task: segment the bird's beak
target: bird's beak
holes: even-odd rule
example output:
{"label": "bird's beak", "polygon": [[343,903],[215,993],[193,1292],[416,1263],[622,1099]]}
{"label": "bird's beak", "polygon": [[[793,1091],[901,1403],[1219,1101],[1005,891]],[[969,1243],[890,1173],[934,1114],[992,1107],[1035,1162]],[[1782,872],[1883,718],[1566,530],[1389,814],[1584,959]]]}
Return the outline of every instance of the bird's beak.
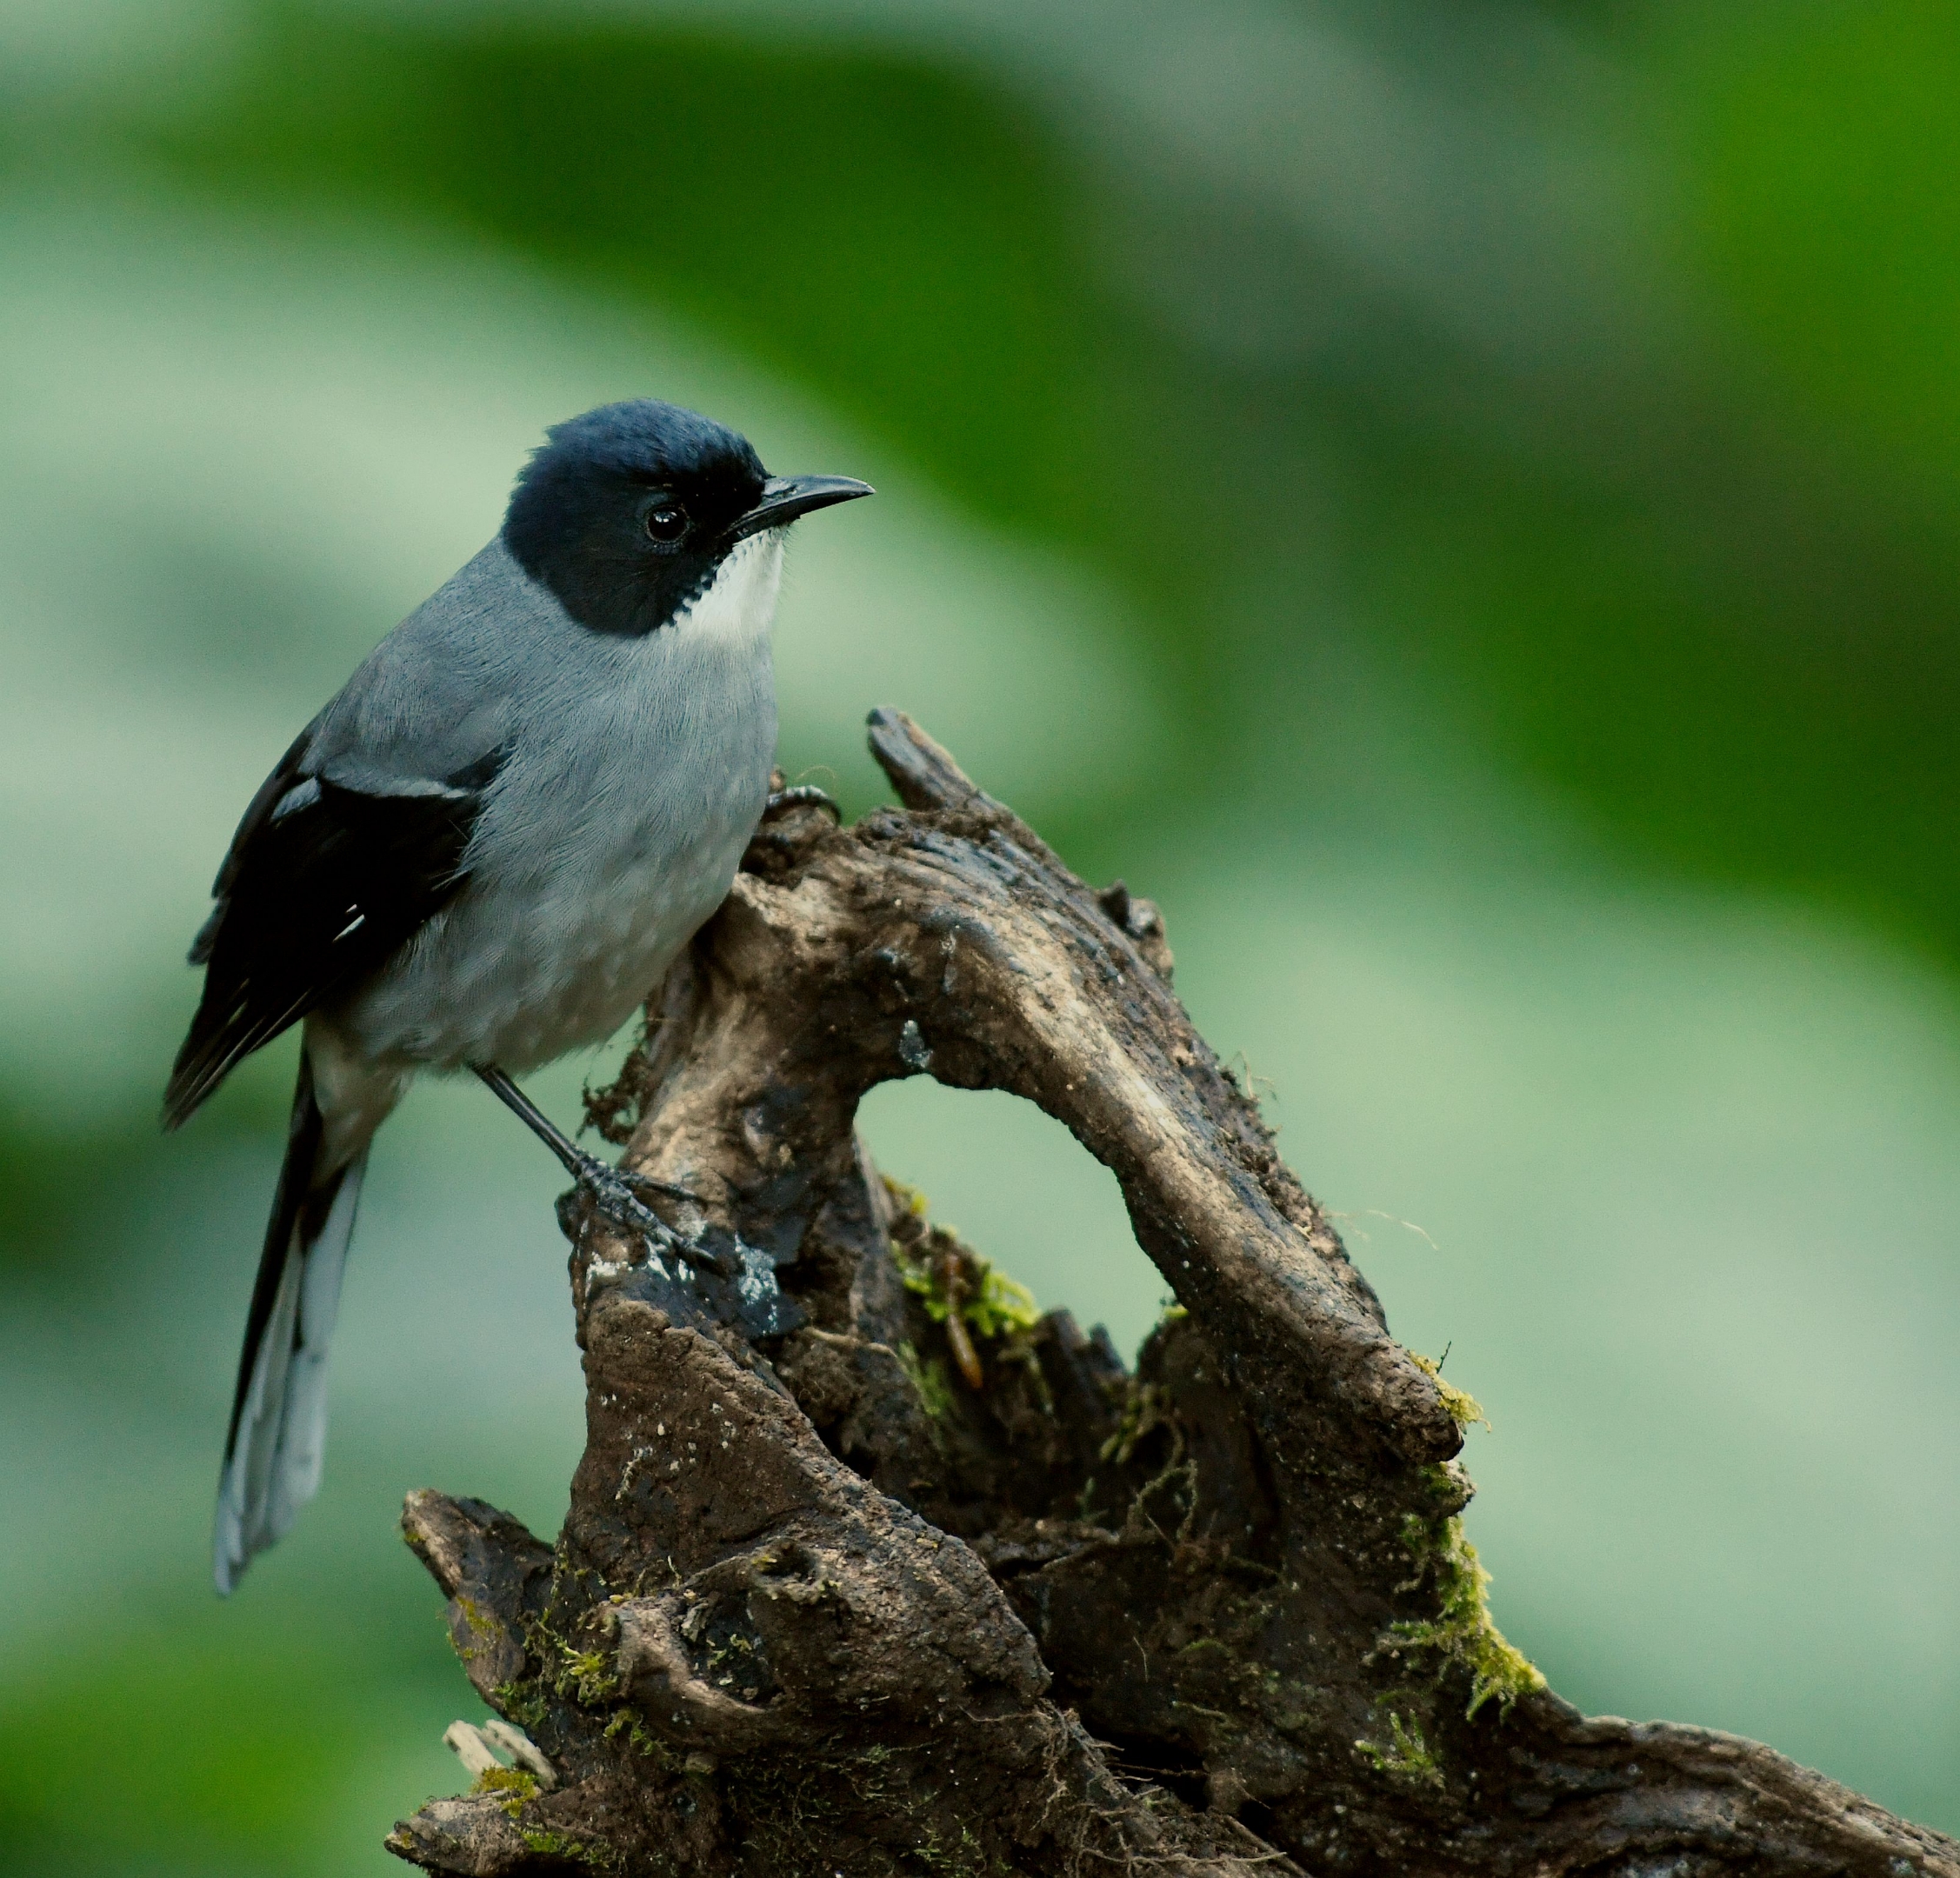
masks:
{"label": "bird's beak", "polygon": [[759,501],[737,520],[731,534],[737,539],[769,529],[784,526],[801,516],[825,507],[872,495],[873,488],[862,481],[841,476],[815,475],[790,477],[771,477],[764,483]]}

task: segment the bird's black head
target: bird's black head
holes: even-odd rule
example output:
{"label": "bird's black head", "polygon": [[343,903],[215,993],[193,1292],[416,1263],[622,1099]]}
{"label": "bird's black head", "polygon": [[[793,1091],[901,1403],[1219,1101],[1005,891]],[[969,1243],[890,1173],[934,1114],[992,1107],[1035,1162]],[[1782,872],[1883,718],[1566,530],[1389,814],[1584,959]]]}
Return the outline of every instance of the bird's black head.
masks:
{"label": "bird's black head", "polygon": [[833,476],[770,477],[745,437],[698,414],[656,399],[608,404],[554,426],[520,476],[503,522],[503,542],[525,571],[549,589],[575,621],[596,632],[640,636],[667,623],[707,589],[723,562],[741,540],[818,508],[872,493],[866,483]]}

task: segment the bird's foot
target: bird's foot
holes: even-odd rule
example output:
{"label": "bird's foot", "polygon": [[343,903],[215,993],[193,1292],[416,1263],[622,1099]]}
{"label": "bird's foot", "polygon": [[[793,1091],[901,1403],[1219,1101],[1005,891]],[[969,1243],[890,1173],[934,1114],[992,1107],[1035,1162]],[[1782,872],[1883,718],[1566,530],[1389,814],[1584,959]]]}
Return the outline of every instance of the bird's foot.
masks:
{"label": "bird's foot", "polygon": [[765,817],[777,815],[794,807],[812,806],[826,810],[834,820],[841,823],[841,810],[836,802],[826,791],[814,785],[798,784],[771,791],[765,804]]}
{"label": "bird's foot", "polygon": [[687,1189],[617,1168],[582,1149],[578,1152],[577,1189],[588,1197],[594,1211],[618,1231],[643,1240],[650,1250],[664,1253],[721,1276],[730,1275],[726,1258],[668,1226],[640,1196],[645,1192],[690,1199],[697,1197]]}

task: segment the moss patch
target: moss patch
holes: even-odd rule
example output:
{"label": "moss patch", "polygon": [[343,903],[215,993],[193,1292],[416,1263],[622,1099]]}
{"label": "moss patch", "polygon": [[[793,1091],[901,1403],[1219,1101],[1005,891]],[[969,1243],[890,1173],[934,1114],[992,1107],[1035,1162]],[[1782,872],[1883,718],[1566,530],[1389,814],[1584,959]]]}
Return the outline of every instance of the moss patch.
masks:
{"label": "moss patch", "polygon": [[600,1651],[580,1650],[570,1643],[560,1642],[558,1646],[563,1662],[553,1683],[557,1693],[587,1707],[603,1705],[618,1688],[618,1680],[607,1656]]}
{"label": "moss patch", "polygon": [[1140,1442],[1158,1428],[1175,1428],[1169,1394],[1157,1382],[1130,1381],[1117,1428],[1102,1445],[1099,1458],[1126,1466]]}
{"label": "moss patch", "polygon": [[884,1186],[896,1210],[890,1246],[905,1288],[921,1298],[925,1312],[937,1322],[946,1323],[957,1303],[961,1320],[973,1336],[990,1342],[1011,1332],[1030,1330],[1040,1320],[1040,1309],[1029,1289],[1003,1274],[958,1237],[952,1229],[928,1222],[925,1195],[887,1176]]}
{"label": "moss patch", "polygon": [[937,1421],[946,1420],[955,1413],[955,1402],[944,1363],[938,1358],[922,1359],[910,1341],[898,1344],[896,1353],[902,1369],[917,1391],[929,1415]]}
{"label": "moss patch", "polygon": [[1434,1619],[1391,1624],[1383,1642],[1392,1648],[1412,1650],[1434,1649],[1442,1655],[1441,1674],[1454,1663],[1468,1672],[1471,1686],[1465,1715],[1473,1717],[1483,1704],[1495,1697],[1504,1712],[1521,1696],[1545,1688],[1543,1674],[1501,1635],[1490,1615],[1486,1594],[1490,1576],[1479,1562],[1476,1549],[1464,1535],[1460,1517],[1451,1516],[1438,1524],[1410,1513],[1403,1522],[1403,1542],[1420,1568],[1405,1589],[1433,1573],[1439,1597],[1438,1615]]}
{"label": "moss patch", "polygon": [[1354,1742],[1355,1748],[1376,1770],[1402,1787],[1442,1790],[1445,1781],[1435,1754],[1427,1744],[1418,1724],[1412,1718],[1406,1721],[1399,1713],[1390,1712],[1390,1739],[1386,1744],[1363,1739]]}
{"label": "moss patch", "polygon": [[1483,1408],[1474,1396],[1443,1380],[1437,1362],[1411,1351],[1410,1355],[1413,1362],[1432,1378],[1445,1409],[1461,1428],[1479,1422],[1488,1430],[1492,1427]]}
{"label": "moss patch", "polygon": [[527,1728],[536,1727],[543,1719],[547,1710],[543,1688],[538,1683],[527,1680],[502,1683],[492,1692],[491,1705],[508,1719]]}
{"label": "moss patch", "polygon": [[529,1771],[517,1768],[493,1767],[485,1769],[477,1776],[470,1791],[493,1793],[500,1795],[499,1802],[505,1813],[513,1818],[517,1818],[526,1802],[536,1797],[539,1788],[536,1778]]}
{"label": "moss patch", "polygon": [[613,1856],[603,1849],[562,1833],[548,1831],[532,1831],[520,1828],[519,1835],[528,1850],[538,1856],[569,1862],[582,1863],[598,1869],[606,1868],[615,1862]]}

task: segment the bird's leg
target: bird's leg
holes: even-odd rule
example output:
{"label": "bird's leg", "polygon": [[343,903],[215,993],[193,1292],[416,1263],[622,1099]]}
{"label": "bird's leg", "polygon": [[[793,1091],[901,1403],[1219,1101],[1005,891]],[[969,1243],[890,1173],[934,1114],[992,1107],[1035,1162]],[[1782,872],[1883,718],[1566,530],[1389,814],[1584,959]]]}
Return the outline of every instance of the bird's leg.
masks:
{"label": "bird's leg", "polygon": [[491,1064],[473,1065],[476,1074],[556,1155],[608,1222],[698,1267],[726,1275],[725,1261],[668,1227],[645,1203],[635,1189],[694,1200],[688,1189],[617,1168],[577,1146],[531,1102],[503,1071]]}
{"label": "bird's leg", "polygon": [[787,809],[800,806],[814,806],[827,810],[834,820],[841,823],[841,811],[837,802],[821,788],[809,784],[798,784],[773,790],[766,800],[764,816],[777,814]]}
{"label": "bird's leg", "polygon": [[690,1189],[613,1167],[578,1147],[522,1092],[506,1073],[491,1064],[476,1067],[476,1073],[547,1145],[568,1171],[583,1183],[590,1183],[598,1175],[610,1175],[629,1185],[686,1200],[697,1198]]}

